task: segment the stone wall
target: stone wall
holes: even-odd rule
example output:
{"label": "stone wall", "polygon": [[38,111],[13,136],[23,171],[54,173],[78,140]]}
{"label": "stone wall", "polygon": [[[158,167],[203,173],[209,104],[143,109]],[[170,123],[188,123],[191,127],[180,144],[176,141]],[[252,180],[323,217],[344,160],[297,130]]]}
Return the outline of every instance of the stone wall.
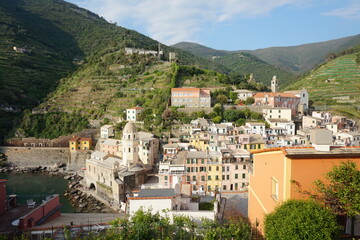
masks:
{"label": "stone wall", "polygon": [[67,164],[70,154],[68,148],[52,148],[48,147],[44,148],[36,147],[37,148],[25,147],[0,147],[0,151],[6,155],[8,163],[21,167],[32,167],[43,166],[52,167],[55,165],[63,164]]}
{"label": "stone wall", "polygon": [[86,159],[89,159],[91,155],[92,151],[90,150],[86,151],[82,151],[72,152],[71,151],[70,156],[68,159],[67,166],[67,170],[72,171],[76,171],[86,167]]}

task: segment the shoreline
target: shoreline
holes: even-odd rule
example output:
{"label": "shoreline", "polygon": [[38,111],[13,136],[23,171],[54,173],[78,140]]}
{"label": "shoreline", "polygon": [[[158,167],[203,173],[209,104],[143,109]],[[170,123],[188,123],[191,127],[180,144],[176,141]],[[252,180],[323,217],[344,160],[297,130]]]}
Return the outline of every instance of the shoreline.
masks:
{"label": "shoreline", "polygon": [[79,172],[80,171],[68,171],[65,164],[57,164],[52,167],[41,166],[33,167],[26,167],[10,166],[0,167],[0,174],[36,174],[62,177],[66,180],[68,180],[67,188],[63,194],[68,201],[75,210],[74,214],[75,213],[117,213],[116,209],[111,208],[110,204],[105,204],[104,202],[100,201],[90,194],[87,194],[81,182],[83,178]]}

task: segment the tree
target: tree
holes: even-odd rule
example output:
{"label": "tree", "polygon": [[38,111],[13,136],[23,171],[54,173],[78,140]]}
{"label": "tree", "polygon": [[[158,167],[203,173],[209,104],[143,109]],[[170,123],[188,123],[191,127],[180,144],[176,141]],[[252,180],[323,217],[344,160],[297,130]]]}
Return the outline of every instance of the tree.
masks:
{"label": "tree", "polygon": [[327,239],[333,239],[340,229],[336,222],[336,217],[329,210],[312,200],[288,200],[279,206],[271,213],[265,216],[265,237],[269,240],[276,240],[280,239],[285,240],[289,239],[293,240],[302,239],[322,240]]}
{"label": "tree", "polygon": [[230,92],[229,94],[229,98],[232,99],[233,103],[234,102],[237,100],[237,96],[238,97],[236,92]]}
{"label": "tree", "polygon": [[226,95],[221,94],[216,97],[216,102],[222,104],[222,105],[227,103],[228,100]]}
{"label": "tree", "polygon": [[222,117],[221,116],[217,116],[213,118],[212,117],[212,121],[215,123],[221,123],[222,119]]}
{"label": "tree", "polygon": [[245,104],[248,105],[250,105],[254,103],[255,101],[253,97],[249,97],[245,100]]}
{"label": "tree", "polygon": [[357,167],[356,163],[350,161],[342,162],[339,166],[335,166],[332,170],[325,175],[328,183],[327,185],[324,181],[319,180],[315,181],[316,188],[319,194],[312,195],[318,200],[323,203],[329,208],[331,209],[333,213],[340,215],[346,215],[352,218],[352,231],[351,229],[352,235],[354,230],[354,218],[356,215],[360,215],[360,172]]}

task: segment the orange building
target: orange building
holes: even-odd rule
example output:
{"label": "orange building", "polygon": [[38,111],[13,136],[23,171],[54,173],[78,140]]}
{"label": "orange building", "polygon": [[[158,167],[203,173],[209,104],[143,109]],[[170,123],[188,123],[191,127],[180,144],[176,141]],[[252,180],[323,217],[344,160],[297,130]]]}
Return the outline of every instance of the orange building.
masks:
{"label": "orange building", "polygon": [[290,182],[295,181],[300,184],[303,190],[311,191],[314,190],[314,181],[318,179],[325,180],[324,174],[332,170],[334,166],[349,160],[355,162],[360,170],[360,146],[354,147],[332,147],[324,148],[315,146],[315,148],[276,148],[258,151],[253,153],[253,164],[250,171],[249,180],[248,216],[250,221],[253,225],[258,224],[257,229],[263,233],[263,222],[265,214],[272,212],[281,202],[291,199],[298,199],[307,198],[303,194],[299,193],[297,186]]}

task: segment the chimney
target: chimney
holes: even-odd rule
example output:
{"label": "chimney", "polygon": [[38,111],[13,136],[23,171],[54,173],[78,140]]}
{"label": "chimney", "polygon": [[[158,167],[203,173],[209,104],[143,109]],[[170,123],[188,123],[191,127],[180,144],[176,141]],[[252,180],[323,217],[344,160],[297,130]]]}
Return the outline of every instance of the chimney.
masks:
{"label": "chimney", "polygon": [[310,140],[313,146],[316,150],[316,151],[320,151],[325,152],[330,151],[330,146],[332,142],[332,132],[331,130],[323,129],[311,129],[310,132]]}

